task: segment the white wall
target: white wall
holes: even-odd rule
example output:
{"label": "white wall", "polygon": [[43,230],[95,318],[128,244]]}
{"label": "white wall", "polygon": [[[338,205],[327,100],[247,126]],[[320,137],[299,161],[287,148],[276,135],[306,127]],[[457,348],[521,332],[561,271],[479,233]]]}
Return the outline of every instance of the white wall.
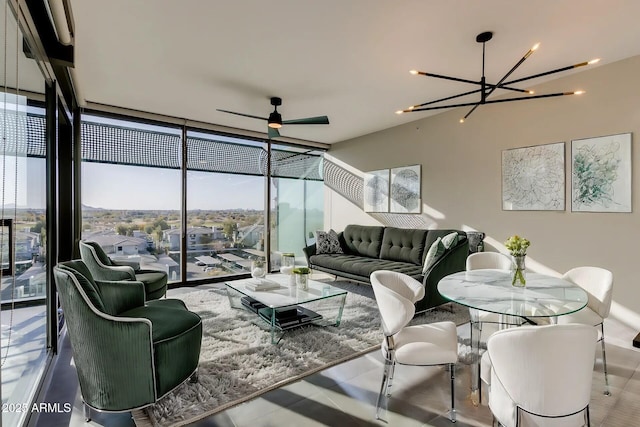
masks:
{"label": "white wall", "polygon": [[[640,165],[640,151],[635,147],[640,136],[640,56],[580,72],[535,88],[538,94],[582,89],[588,92],[582,95],[480,106],[463,125],[457,122],[467,110],[454,110],[397,127],[333,145],[327,157],[356,171],[368,171],[405,165],[422,164],[423,215],[370,215],[335,192],[327,190],[325,197],[325,227],[340,230],[348,223],[397,225],[410,227],[475,229],[487,233],[487,249],[505,250],[501,243],[510,235],[519,234],[533,242],[528,251],[528,267],[541,272],[560,273],[579,265],[600,266],[612,270],[615,278],[612,315],[640,330],[640,276],[638,267],[640,239],[640,179],[637,169]],[[571,212],[570,152],[571,140],[632,132],[632,213],[597,213]],[[501,204],[501,151],[507,149],[565,141],[566,177],[566,211],[503,211]],[[428,100],[428,94],[417,93],[416,102]]]}

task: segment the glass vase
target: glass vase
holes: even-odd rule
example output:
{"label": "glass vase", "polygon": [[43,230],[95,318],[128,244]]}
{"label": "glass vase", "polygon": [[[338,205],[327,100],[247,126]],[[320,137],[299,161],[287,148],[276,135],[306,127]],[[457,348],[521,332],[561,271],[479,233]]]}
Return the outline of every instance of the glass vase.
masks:
{"label": "glass vase", "polygon": [[305,291],[309,289],[308,282],[308,278],[309,274],[307,273],[295,273],[296,278],[296,282],[298,289],[303,290]]}
{"label": "glass vase", "polygon": [[512,286],[520,287],[524,287],[526,284],[526,255],[512,255],[512,261],[511,276]]}
{"label": "glass vase", "polygon": [[266,265],[265,261],[260,259],[256,259],[251,262],[251,276],[255,279],[259,279],[257,280],[263,279],[266,275]]}

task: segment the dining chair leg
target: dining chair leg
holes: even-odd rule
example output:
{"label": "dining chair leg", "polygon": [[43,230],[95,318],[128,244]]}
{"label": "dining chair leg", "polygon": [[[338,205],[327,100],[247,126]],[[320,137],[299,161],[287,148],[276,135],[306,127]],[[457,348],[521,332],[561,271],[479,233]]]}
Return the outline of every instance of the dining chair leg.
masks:
{"label": "dining chair leg", "polygon": [[380,391],[377,399],[376,406],[376,419],[380,420],[380,409],[383,395],[386,395],[387,384],[389,377],[390,370],[392,365],[392,361],[390,359],[388,354],[385,358],[385,363]]}
{"label": "dining chair leg", "polygon": [[450,421],[454,423],[456,422],[455,398],[455,364],[449,364],[450,375],[451,383],[451,402]]}
{"label": "dining chair leg", "polygon": [[610,396],[611,395],[609,385],[606,357],[605,341],[604,330],[604,323],[600,323],[601,331],[601,343],[603,363],[603,367],[605,382],[605,389],[604,394],[608,396]]}
{"label": "dining chair leg", "polygon": [[391,396],[391,389],[395,371],[396,364],[394,359],[391,364],[387,381],[386,393],[385,391],[386,396]]}
{"label": "dining chair leg", "polygon": [[589,406],[587,406],[585,412],[586,424],[584,424],[588,427],[590,427],[590,415]]}

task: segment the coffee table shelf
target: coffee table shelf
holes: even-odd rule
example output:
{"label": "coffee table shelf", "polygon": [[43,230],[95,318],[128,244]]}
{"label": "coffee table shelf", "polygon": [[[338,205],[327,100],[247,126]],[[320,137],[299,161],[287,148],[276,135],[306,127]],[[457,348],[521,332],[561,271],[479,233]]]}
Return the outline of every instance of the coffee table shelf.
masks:
{"label": "coffee table shelf", "polygon": [[266,280],[277,283],[279,288],[263,291],[253,291],[246,285],[255,284],[257,279],[247,279],[225,282],[227,293],[231,307],[241,309],[247,309],[256,313],[256,317],[268,324],[272,344],[277,344],[287,330],[310,324],[325,326],[332,325],[336,326],[340,325],[347,294],[347,291],[325,283],[309,280],[309,287],[306,291],[290,285],[289,277],[281,274],[267,275]]}

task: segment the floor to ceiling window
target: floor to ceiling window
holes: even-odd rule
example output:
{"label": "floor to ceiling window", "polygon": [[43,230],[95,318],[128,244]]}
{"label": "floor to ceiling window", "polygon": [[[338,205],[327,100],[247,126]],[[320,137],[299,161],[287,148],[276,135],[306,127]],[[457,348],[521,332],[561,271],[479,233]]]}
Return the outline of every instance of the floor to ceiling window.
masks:
{"label": "floor to ceiling window", "polygon": [[45,125],[44,109],[34,105],[44,105],[45,79],[36,62],[25,54],[22,36],[14,16],[4,0],[0,5],[0,32],[4,34],[5,40],[0,47],[0,186],[0,263],[2,267],[1,288],[1,337],[0,360],[1,369],[2,425],[17,426],[23,423],[27,414],[25,406],[33,399],[47,360],[47,313],[48,283],[45,261],[47,212],[46,208]]}
{"label": "floor to ceiling window", "polygon": [[187,280],[206,279],[213,276],[228,276],[249,273],[252,258],[265,256],[264,226],[266,150],[263,142],[189,130],[187,134],[187,255]]}
{"label": "floor to ceiling window", "polygon": [[180,245],[173,242],[179,240],[181,221],[181,129],[106,118],[83,114],[82,125],[82,239],[97,242],[111,258],[132,260],[140,263],[141,268],[160,270],[168,273],[170,283],[180,281]]}
{"label": "floor to ceiling window", "polygon": [[318,151],[281,145],[273,144],[271,150],[272,157],[271,200],[272,217],[271,226],[271,236],[272,268],[277,268],[281,253],[294,253],[297,258],[303,258],[302,248],[313,239],[314,232],[323,228],[324,185],[322,179],[322,153]]}

